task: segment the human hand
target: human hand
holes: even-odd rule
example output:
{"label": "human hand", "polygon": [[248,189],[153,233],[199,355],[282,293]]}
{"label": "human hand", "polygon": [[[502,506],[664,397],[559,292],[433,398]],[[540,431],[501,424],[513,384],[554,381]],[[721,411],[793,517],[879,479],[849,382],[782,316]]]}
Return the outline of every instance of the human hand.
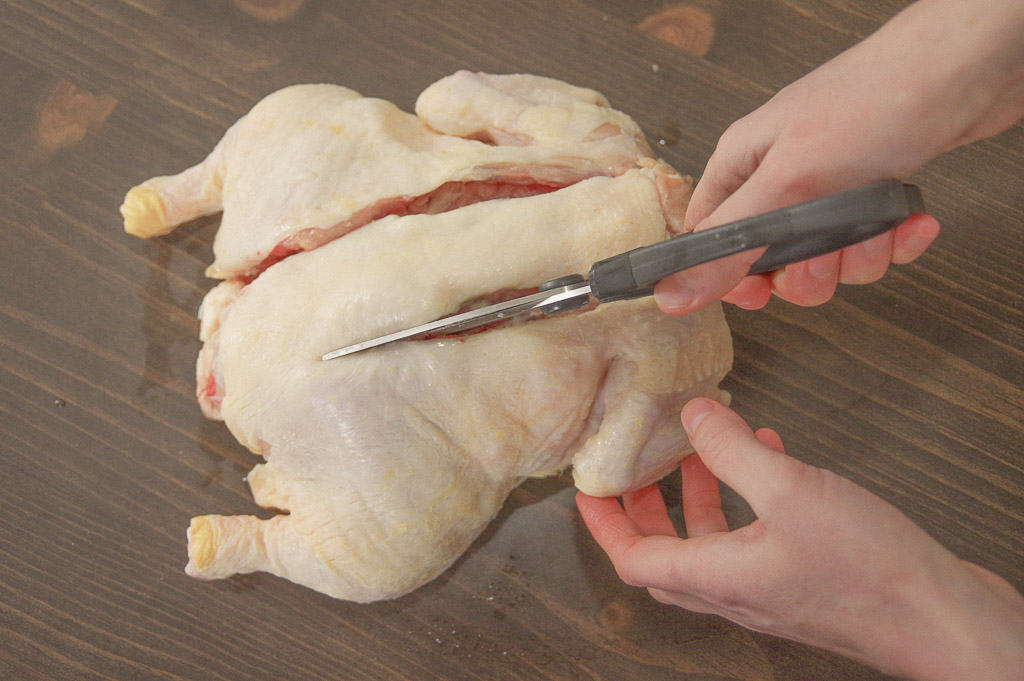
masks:
{"label": "human hand", "polygon": [[[730,409],[706,399],[696,399],[684,408],[682,419],[696,452],[682,462],[682,506],[687,538],[678,538],[656,485],[623,496],[623,508],[616,499],[576,495],[583,520],[626,583],[647,588],[657,600],[699,612],[718,614],[749,628],[832,650],[887,671],[917,679],[1017,679],[1024,666],[1024,600],[1008,583],[980,567],[959,560],[888,503],[843,478],[785,456],[779,436],[768,428],[753,433]],[[730,532],[723,514],[715,475],[747,499],[758,517],[752,524]]]}
{"label": "human hand", "polygon": [[[957,146],[1000,132],[1014,123],[1024,111],[1024,8],[1020,2],[998,0],[981,7],[973,3],[923,0],[906,9],[870,37],[784,89],[763,106],[731,125],[721,138],[693,194],[685,220],[686,227],[701,230],[834,192],[889,178],[906,178],[929,160]],[[923,253],[938,234],[939,224],[932,216],[916,214],[890,232],[832,254],[823,255],[770,274],[744,276],[761,251],[748,252],[672,275],[658,284],[654,297],[665,312],[682,315],[720,298],[748,309],[763,307],[772,293],[799,305],[817,305],[830,299],[837,284],[864,284],[882,278],[890,264],[908,263]]]}

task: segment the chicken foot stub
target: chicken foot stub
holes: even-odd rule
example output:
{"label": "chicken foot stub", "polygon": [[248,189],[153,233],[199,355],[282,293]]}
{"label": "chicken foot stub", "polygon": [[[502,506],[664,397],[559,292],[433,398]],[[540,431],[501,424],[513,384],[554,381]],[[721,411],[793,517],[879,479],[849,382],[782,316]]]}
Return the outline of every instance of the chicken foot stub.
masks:
{"label": "chicken foot stub", "polygon": [[219,413],[238,440],[267,459],[248,477],[257,503],[289,512],[286,517],[204,516],[194,519],[189,532],[189,574],[212,578],[261,569],[340,598],[366,602],[399,596],[425,583],[451,565],[496,514],[510,491],[526,477],[551,475],[573,464],[577,486],[592,494],[612,495],[652,482],[670,471],[686,450],[678,409],[691,396],[725,397],[717,385],[732,363],[729,333],[718,305],[680,319],[661,314],[650,299],[606,304],[591,311],[519,323],[460,338],[406,341],[322,363],[318,358],[328,349],[448,315],[468,301],[499,290],[524,288],[566,272],[582,271],[597,259],[666,237],[666,227],[654,170],[640,168],[616,178],[596,177],[542,196],[488,201],[441,214],[384,218],[312,252],[300,253],[271,267],[227,304],[212,305],[219,317],[199,365],[214,366],[223,397]]}

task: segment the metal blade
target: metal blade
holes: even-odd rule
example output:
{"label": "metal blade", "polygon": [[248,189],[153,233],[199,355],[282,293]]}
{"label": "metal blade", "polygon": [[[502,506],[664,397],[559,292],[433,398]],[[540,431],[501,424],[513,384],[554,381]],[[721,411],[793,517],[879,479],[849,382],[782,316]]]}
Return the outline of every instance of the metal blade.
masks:
{"label": "metal blade", "polygon": [[322,355],[321,360],[326,361],[396,341],[432,333],[440,334],[460,332],[498,321],[534,311],[544,307],[571,299],[590,296],[590,284],[583,283],[559,289],[543,291],[452,316],[335,350]]}

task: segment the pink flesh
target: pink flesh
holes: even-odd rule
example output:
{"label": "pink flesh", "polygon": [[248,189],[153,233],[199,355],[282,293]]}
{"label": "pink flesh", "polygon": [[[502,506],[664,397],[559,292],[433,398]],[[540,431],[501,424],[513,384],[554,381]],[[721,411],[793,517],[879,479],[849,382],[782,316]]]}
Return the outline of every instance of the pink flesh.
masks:
{"label": "pink flesh", "polygon": [[278,244],[260,263],[236,277],[246,283],[250,283],[266,269],[277,262],[296,253],[317,248],[371,222],[389,215],[436,214],[484,201],[500,198],[516,198],[549,193],[585,178],[576,177],[566,182],[541,182],[529,176],[508,176],[487,180],[445,183],[426,194],[414,197],[402,196],[385,199],[359,210],[346,220],[328,228],[309,228],[292,235]]}
{"label": "pink flesh", "polygon": [[[504,289],[478,298],[463,305],[457,313],[467,312],[482,307],[529,295],[537,292],[538,288],[530,288],[526,289]],[[410,340],[460,339],[463,337],[502,327],[512,323],[515,318],[508,318],[477,327],[468,330],[445,334],[430,334],[414,337]],[[585,312],[594,309],[598,303],[592,299],[590,305],[580,309],[576,312]],[[544,316],[539,312],[533,312],[528,315]],[[526,319],[532,319],[534,316],[527,316]]]}
{"label": "pink flesh", "polygon": [[[454,314],[459,314],[490,305],[510,300],[537,292],[538,288],[528,289],[503,289],[467,302]],[[433,340],[458,338],[479,333],[497,328],[511,322],[510,318],[455,333],[439,334],[428,334],[411,339],[414,340]]]}
{"label": "pink flesh", "polygon": [[205,414],[215,415],[219,419],[221,404],[224,396],[223,387],[218,384],[212,370],[208,375],[197,377],[198,388],[197,389],[197,399],[202,406]]}

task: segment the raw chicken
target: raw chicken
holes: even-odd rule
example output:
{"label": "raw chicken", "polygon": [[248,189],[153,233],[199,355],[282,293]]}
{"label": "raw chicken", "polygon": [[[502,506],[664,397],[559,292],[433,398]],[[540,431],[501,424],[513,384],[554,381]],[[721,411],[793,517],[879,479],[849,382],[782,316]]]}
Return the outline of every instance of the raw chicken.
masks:
{"label": "raw chicken", "polygon": [[[555,474],[572,464],[576,486],[593,495],[616,495],[656,480],[670,471],[688,449],[677,416],[683,401],[697,395],[727,398],[717,385],[731,365],[731,339],[718,305],[681,318],[660,314],[650,299],[605,304],[588,311],[515,323],[459,337],[401,342],[327,362],[318,360],[328,350],[451,314],[471,303],[529,289],[552,277],[585,270],[597,259],[667,237],[685,212],[688,184],[665,165],[651,159],[635,125],[593,92],[535,76],[490,76],[461,73],[438,82],[422,94],[416,109],[431,127],[385,104],[333,86],[298,86],[270,96],[231,129],[210,159],[178,176],[150,180],[125,198],[126,228],[137,233],[165,230],[172,222],[217,207],[203,193],[222,181],[225,212],[217,243],[218,274],[234,277],[214,288],[204,301],[197,392],[206,415],[223,419],[238,441],[267,459],[247,476],[257,504],[283,512],[265,521],[253,516],[194,517],[189,532],[189,575],[213,579],[260,569],[336,597],[363,602],[400,596],[433,579],[461,555],[498,511],[510,491],[525,478]],[[312,137],[335,124],[361,133],[343,146],[351,158],[328,161],[313,151]],[[230,145],[258,123],[278,148],[237,153]],[[279,245],[305,232],[307,250],[270,264],[263,262]],[[455,201],[413,201],[453,182],[460,183]],[[266,212],[255,211],[241,199],[274,192],[283,205],[262,201]],[[334,108],[358,112],[358,126]],[[219,180],[196,180],[214,166]],[[350,196],[342,210],[327,196]],[[156,212],[139,209],[140,191]],[[256,166],[254,157],[284,162]],[[398,214],[379,216],[384,205]]]}

